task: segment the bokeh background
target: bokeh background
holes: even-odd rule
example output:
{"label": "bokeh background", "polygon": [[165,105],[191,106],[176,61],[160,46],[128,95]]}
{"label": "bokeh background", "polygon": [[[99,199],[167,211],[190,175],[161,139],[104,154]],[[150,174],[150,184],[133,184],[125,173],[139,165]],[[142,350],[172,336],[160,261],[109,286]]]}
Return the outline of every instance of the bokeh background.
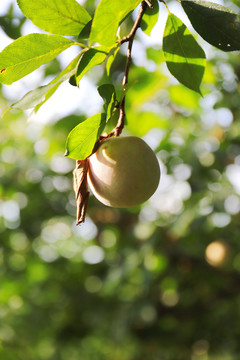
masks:
{"label": "bokeh background", "polygon": [[[134,84],[128,92],[126,105],[127,121],[124,133],[143,137],[155,151],[159,160],[162,174],[160,185],[153,197],[143,205],[132,209],[116,209],[104,206],[91,195],[85,224],[75,227],[76,206],[72,186],[72,172],[76,162],[63,156],[67,134],[77,123],[102,110],[102,102],[97,92],[97,85],[109,82],[103,65],[93,69],[82,80],[79,89],[65,82],[34,117],[30,112],[11,110],[0,119],[0,357],[4,360],[238,360],[240,356],[240,156],[240,53],[225,53],[215,49],[198,37],[208,59],[202,89],[203,97],[178,84],[168,73],[161,50],[161,39],[167,12],[161,3],[159,20],[150,37],[138,31],[133,50],[133,62],[130,73],[130,81]],[[63,69],[76,54],[77,48],[66,51],[52,62],[10,86],[0,85],[0,108],[2,113],[29,90],[47,83]],[[0,15],[0,50],[21,35],[41,31],[22,16],[14,0],[1,0]],[[112,66],[111,79],[119,92],[125,64],[125,45]],[[175,1],[168,4],[173,13],[182,19],[194,33],[179,4]],[[93,15],[95,0],[80,1]],[[131,18],[120,31],[127,34],[133,22]],[[218,2],[238,11],[237,2]]]}

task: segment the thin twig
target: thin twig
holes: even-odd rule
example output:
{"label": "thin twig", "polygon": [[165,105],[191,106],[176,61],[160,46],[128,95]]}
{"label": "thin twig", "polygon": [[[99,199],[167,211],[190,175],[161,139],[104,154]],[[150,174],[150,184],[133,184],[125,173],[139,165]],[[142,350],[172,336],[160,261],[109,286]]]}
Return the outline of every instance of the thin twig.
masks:
{"label": "thin twig", "polygon": [[145,0],[145,1],[150,8],[153,8],[153,6],[151,2],[151,0]]}
{"label": "thin twig", "polygon": [[[140,25],[143,16],[147,5],[145,1],[142,1],[138,15],[136,20],[128,36],[127,36],[118,41],[121,44],[128,42],[127,58],[124,75],[122,83],[123,89],[123,91],[125,87],[128,82],[128,78],[131,61],[131,56],[134,37],[137,30]],[[116,127],[106,136],[108,137],[115,136],[119,136],[120,135],[122,131],[124,126],[125,112],[125,96],[124,94],[120,103],[119,108],[120,109],[119,118]]]}
{"label": "thin twig", "polygon": [[120,44],[122,44],[128,41],[133,37],[134,37],[137,30],[140,25],[140,23],[142,19],[144,13],[146,9],[146,5],[145,1],[142,1],[138,15],[136,20],[129,34],[121,39],[119,41]]}

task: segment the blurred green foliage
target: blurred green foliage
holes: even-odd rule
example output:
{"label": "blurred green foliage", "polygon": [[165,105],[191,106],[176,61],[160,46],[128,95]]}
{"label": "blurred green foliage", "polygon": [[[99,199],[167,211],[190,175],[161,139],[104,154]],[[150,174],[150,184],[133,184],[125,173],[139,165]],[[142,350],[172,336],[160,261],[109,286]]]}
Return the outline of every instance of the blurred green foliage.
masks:
{"label": "blurred green foliage", "polygon": [[[105,207],[91,196],[85,224],[75,227],[75,202],[72,187],[72,173],[74,161],[63,157],[67,133],[86,117],[73,114],[54,123],[43,126],[34,122],[27,122],[24,113],[15,111],[9,112],[0,121],[0,241],[0,358],[4,360],[159,360],[237,360],[240,355],[240,296],[239,292],[240,272],[240,230],[239,225],[240,197],[240,137],[239,54],[224,54],[216,50],[208,63],[204,80],[202,97],[175,83],[167,74],[158,49],[146,48],[147,58],[141,67],[132,65],[129,78],[133,85],[127,93],[126,113],[127,117],[126,133],[144,137],[155,150],[161,164],[162,176],[160,187],[150,201],[137,208],[119,210]],[[118,54],[110,74],[119,91],[125,56]],[[1,110],[7,109],[9,103],[2,93],[0,100]],[[46,75],[55,72],[56,68],[46,67]],[[107,81],[105,72],[98,85]],[[94,2],[88,1],[90,13]]]}

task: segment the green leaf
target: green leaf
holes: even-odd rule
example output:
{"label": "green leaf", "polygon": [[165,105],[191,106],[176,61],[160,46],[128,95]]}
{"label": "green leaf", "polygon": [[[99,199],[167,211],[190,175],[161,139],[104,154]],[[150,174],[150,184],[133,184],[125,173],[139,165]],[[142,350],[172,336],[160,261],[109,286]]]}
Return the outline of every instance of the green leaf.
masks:
{"label": "green leaf", "polygon": [[92,18],[84,27],[81,31],[78,36],[78,40],[87,39],[89,38],[91,30],[92,22]]}
{"label": "green leaf", "polygon": [[91,17],[88,13],[77,1],[73,0],[55,1],[57,0],[39,0],[35,1],[29,0],[17,0],[19,6],[23,14],[32,21],[35,25],[44,30],[54,34],[69,35],[78,35],[80,32],[91,19]]}
{"label": "green leaf", "polygon": [[122,20],[132,11],[138,6],[141,1],[139,0],[131,0],[133,1],[125,0],[101,0],[96,10],[95,15],[93,19],[92,28],[90,36],[90,44],[96,42],[102,45],[111,46],[115,44],[116,40],[116,33],[119,25]]}
{"label": "green leaf", "polygon": [[152,2],[153,8],[147,7],[145,12],[141,21],[141,28],[146,34],[150,36],[152,30],[156,24],[158,20],[159,12],[159,5],[158,0],[152,0]]}
{"label": "green leaf", "polygon": [[99,86],[97,90],[98,90],[99,94],[103,99],[105,103],[106,104],[108,105],[110,103],[113,96],[113,94],[116,99],[116,94],[114,86],[111,84],[104,84],[100,86]]}
{"label": "green leaf", "polygon": [[240,23],[238,15],[228,8],[224,6],[209,2],[200,0],[183,0],[181,2],[184,9],[189,18],[190,21],[195,30],[202,36],[202,38],[212,45],[224,51],[229,51],[240,50]]}
{"label": "green leaf", "polygon": [[3,50],[0,54],[0,82],[9,85],[30,73],[36,69],[41,65],[50,61],[63,51],[72,45],[77,44],[72,41],[61,36],[57,35],[35,34],[30,34],[19,38],[5,48]]}
{"label": "green leaf", "polygon": [[91,48],[84,52],[80,60],[76,76],[76,81],[77,87],[82,78],[91,68],[104,62],[108,54],[109,49],[105,47],[99,47],[97,48]]}
{"label": "green leaf", "polygon": [[111,84],[104,84],[98,87],[98,91],[100,95],[103,99],[105,104],[104,109],[106,113],[107,117],[106,121],[107,121],[111,118],[113,113],[115,109],[116,101],[116,92],[114,86]]}
{"label": "green leaf", "polygon": [[118,47],[114,47],[110,52],[106,62],[106,68],[107,76],[111,75],[110,74],[110,72],[112,64],[116,57],[120,49],[120,46],[116,46]]}
{"label": "green leaf", "polygon": [[99,136],[103,130],[106,124],[106,119],[105,114],[96,114],[78,125],[70,132],[67,139],[65,155],[71,158],[78,160],[82,160],[86,158],[91,154],[95,144]]}
{"label": "green leaf", "polygon": [[62,83],[68,79],[76,72],[80,54],[62,71],[62,72],[47,85],[39,87],[31,91],[26,94],[17,102],[11,105],[10,108],[14,108],[22,110],[25,110],[30,108],[35,107],[35,114],[39,109],[54,93]]}
{"label": "green leaf", "polygon": [[82,54],[78,54],[64,70],[54,79],[48,84],[52,86],[51,87],[47,92],[42,102],[37,105],[35,109],[35,114],[39,109],[55,92],[62,83],[63,82],[67,80],[76,73],[79,61],[80,55]]}
{"label": "green leaf", "polygon": [[14,103],[9,107],[12,108],[23,110],[29,109],[34,107],[41,102],[42,102],[45,97],[45,96],[48,91],[52,86],[50,85],[46,85],[42,86],[30,91],[26,94],[18,101]]}
{"label": "green leaf", "polygon": [[171,73],[180,83],[197,92],[200,93],[200,86],[204,73],[206,61],[205,54],[202,48],[198,44],[185,25],[181,20],[174,15],[169,14],[164,32],[163,43],[163,50],[168,69]]}
{"label": "green leaf", "polygon": [[42,86],[30,91],[26,94],[18,101],[10,106],[10,108],[14,108],[24,110],[32,108],[36,106],[35,111],[36,113],[40,107],[49,99],[61,84],[63,82],[68,79],[76,72],[79,59],[80,55],[78,55],[60,74],[47,85]]}

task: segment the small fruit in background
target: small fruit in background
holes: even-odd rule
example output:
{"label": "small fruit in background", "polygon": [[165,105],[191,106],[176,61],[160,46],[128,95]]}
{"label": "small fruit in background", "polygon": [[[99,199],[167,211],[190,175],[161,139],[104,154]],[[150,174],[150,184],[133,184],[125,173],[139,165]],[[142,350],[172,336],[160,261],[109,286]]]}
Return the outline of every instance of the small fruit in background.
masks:
{"label": "small fruit in background", "polygon": [[152,149],[147,145],[145,141],[140,138],[132,136],[123,136],[119,137],[113,137],[103,140],[97,151],[89,157],[88,181],[90,188],[97,199],[104,204],[109,206],[121,208],[139,205],[149,199],[157,189],[160,179],[160,167],[156,156]]}

